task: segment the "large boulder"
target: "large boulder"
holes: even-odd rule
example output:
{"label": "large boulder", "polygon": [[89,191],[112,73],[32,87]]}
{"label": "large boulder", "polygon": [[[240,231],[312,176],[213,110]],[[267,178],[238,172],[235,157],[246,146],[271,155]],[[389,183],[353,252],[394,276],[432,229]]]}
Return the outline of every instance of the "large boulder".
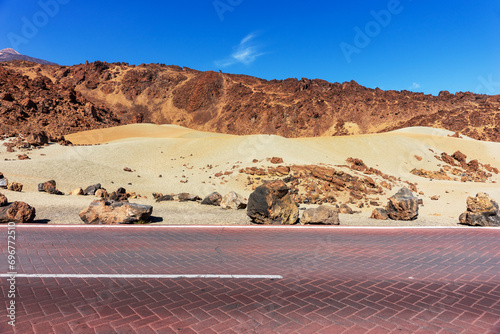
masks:
{"label": "large boulder", "polygon": [[201,203],[201,204],[206,205],[220,206],[222,200],[222,196],[220,193],[216,192],[212,192],[212,193],[206,196]]}
{"label": "large boulder", "polygon": [[145,222],[149,221],[153,208],[152,206],[126,202],[105,201],[107,200],[94,200],[89,206],[89,207],[81,211],[79,215],[83,222],[87,224],[130,224],[138,222]]}
{"label": "large boulder", "polygon": [[56,185],[56,181],[54,180],[50,180],[43,183],[38,184],[38,191],[41,192],[46,192],[50,194],[60,195],[64,194],[61,191],[57,190]]}
{"label": "large boulder", "polygon": [[301,225],[308,224],[316,224],[335,225],[340,225],[339,218],[339,209],[335,207],[326,205],[322,205],[316,208],[310,208],[305,210],[301,219],[300,220]]}
{"label": "large boulder", "polygon": [[1,207],[0,208],[0,223],[10,223],[8,222],[25,223],[31,222],[35,219],[36,213],[35,208],[32,207],[24,202],[20,202],[16,201],[12,203]]}
{"label": "large boulder", "polygon": [[389,198],[386,208],[387,213],[390,218],[394,220],[415,220],[418,216],[418,199],[413,194],[410,189],[404,187],[399,190],[396,194]]}
{"label": "large boulder", "polygon": [[98,184],[91,185],[85,188],[83,192],[84,194],[85,195],[95,195],[96,191],[102,188],[100,183],[96,183]]}
{"label": "large boulder", "polygon": [[299,216],[299,212],[298,208],[290,196],[289,189],[285,183],[279,179],[275,181],[267,182],[257,188],[250,196],[248,202],[247,215],[251,218],[254,223],[263,224],[295,224],[297,221]]}
{"label": "large boulder", "polygon": [[490,198],[488,194],[483,193],[479,193],[474,197],[467,197],[467,211],[461,214],[459,218],[459,223],[463,224],[475,226],[500,226],[499,206],[495,201]]}
{"label": "large boulder", "polygon": [[224,209],[244,209],[247,207],[247,203],[245,199],[240,195],[233,191],[231,191],[223,197],[220,203],[220,206]]}

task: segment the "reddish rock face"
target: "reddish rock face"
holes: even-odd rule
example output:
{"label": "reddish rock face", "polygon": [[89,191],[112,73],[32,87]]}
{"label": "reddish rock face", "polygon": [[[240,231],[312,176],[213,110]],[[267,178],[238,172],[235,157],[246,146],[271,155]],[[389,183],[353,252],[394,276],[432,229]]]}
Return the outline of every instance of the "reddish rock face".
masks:
{"label": "reddish rock face", "polygon": [[[41,65],[18,60],[0,64],[0,81],[2,88],[0,111],[5,120],[0,126],[0,133],[21,133],[25,135],[45,130],[50,137],[86,130],[139,122],[148,122],[160,124],[171,123],[195,129],[234,134],[275,134],[287,137],[305,137],[325,135],[348,135],[353,127],[361,133],[384,132],[410,126],[427,126],[446,129],[481,140],[500,141],[500,97],[467,93],[428,95],[406,91],[386,91],[366,88],[353,81],[340,84],[317,79],[264,80],[250,76],[198,71],[187,68],[154,64],[136,66],[123,63],[110,63],[97,62],[67,67]],[[128,108],[106,98],[110,93],[130,101],[132,107]],[[142,104],[145,99],[153,103]],[[167,105],[176,107],[174,112]]]}
{"label": "reddish rock face", "polygon": [[24,202],[19,202],[17,201],[10,204],[0,207],[0,223],[10,223],[8,222],[25,223],[31,222],[35,219],[36,213],[35,208],[31,207],[31,206]]}

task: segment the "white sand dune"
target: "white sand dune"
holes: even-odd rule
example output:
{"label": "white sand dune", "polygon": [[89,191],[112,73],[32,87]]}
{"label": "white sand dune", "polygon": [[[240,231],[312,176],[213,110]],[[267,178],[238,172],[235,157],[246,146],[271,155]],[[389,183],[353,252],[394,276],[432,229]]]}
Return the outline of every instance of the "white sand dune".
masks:
{"label": "white sand dune", "polygon": [[[425,193],[421,216],[434,223],[454,224],[459,214],[465,210],[465,198],[482,190],[500,201],[500,188],[497,183],[464,183],[452,181],[431,181],[409,173],[414,167],[438,171],[440,162],[433,156],[442,152],[452,153],[459,150],[471,158],[500,168],[500,143],[485,142],[448,137],[451,132],[427,128],[410,128],[383,134],[360,135],[340,137],[323,137],[292,139],[269,135],[236,136],[196,131],[172,125],[135,124],[106,129],[88,131],[66,136],[73,143],[82,145],[101,144],[90,146],[72,146],[66,147],[55,145],[27,152],[32,160],[17,161],[17,153],[7,153],[4,147],[0,149],[0,170],[9,180],[23,183],[25,191],[23,195],[2,190],[12,200],[19,196],[36,207],[49,207],[58,197],[37,193],[36,184],[51,179],[56,180],[58,188],[66,193],[75,188],[97,183],[111,191],[121,186],[148,197],[147,202],[153,203],[151,192],[171,193],[188,192],[204,196],[215,190],[224,193],[234,190],[248,196],[250,191],[243,186],[247,175],[237,173],[240,168],[270,164],[265,159],[275,156],[283,158],[285,164],[315,164],[342,165],[348,157],[360,158],[369,166],[379,169],[383,172],[418,184],[419,189]],[[66,196],[64,202],[71,201],[78,207],[87,206],[91,199],[87,197],[75,199]],[[50,219],[55,222],[79,223],[77,215],[72,211],[72,216]],[[232,175],[222,178],[213,178],[216,172],[234,171]],[[440,201],[429,201],[431,195],[441,195]],[[367,209],[359,217],[366,218],[372,209]],[[123,171],[124,166],[133,169],[132,173]],[[493,180],[499,181],[499,175],[494,175]],[[415,155],[422,157],[422,161],[416,160]],[[254,164],[252,159],[258,159],[260,163]]]}

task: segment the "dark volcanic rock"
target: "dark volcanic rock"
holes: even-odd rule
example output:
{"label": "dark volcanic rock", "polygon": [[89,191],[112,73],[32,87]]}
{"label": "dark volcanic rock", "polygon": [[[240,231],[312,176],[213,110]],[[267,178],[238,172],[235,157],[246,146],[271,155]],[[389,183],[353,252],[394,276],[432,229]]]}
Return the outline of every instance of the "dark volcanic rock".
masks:
{"label": "dark volcanic rock", "polygon": [[108,201],[101,199],[92,202],[89,207],[81,211],[79,215],[83,222],[87,224],[130,224],[138,222],[148,222],[152,213],[153,207],[148,205],[142,205],[133,203]]}
{"label": "dark volcanic rock", "polygon": [[389,217],[394,220],[415,220],[418,216],[418,200],[409,189],[404,187],[399,190],[396,194],[389,198],[389,200],[386,209]]}
{"label": "dark volcanic rock", "polygon": [[26,142],[31,145],[34,146],[42,146],[49,143],[49,138],[45,132],[46,131],[41,131],[39,132],[30,134],[26,139]]}
{"label": "dark volcanic rock", "polygon": [[46,192],[50,194],[61,195],[63,195],[63,193],[56,188],[56,181],[54,180],[50,180],[43,183],[38,184],[38,191],[41,192]]}
{"label": "dark volcanic rock", "polygon": [[206,205],[220,206],[220,204],[222,200],[222,196],[221,194],[217,192],[213,192],[205,197],[201,203],[201,204]]}
{"label": "dark volcanic rock", "polygon": [[498,203],[491,199],[488,194],[483,193],[479,193],[474,197],[467,197],[467,211],[461,214],[459,218],[460,225],[461,224],[476,226],[500,226],[500,222],[499,209]]}
{"label": "dark volcanic rock", "polygon": [[170,195],[162,195],[156,198],[156,202],[169,201],[173,201],[174,199],[174,197]]}
{"label": "dark volcanic rock", "polygon": [[36,215],[36,209],[24,202],[20,202],[16,201],[12,203],[1,207],[0,208],[0,223],[10,223],[8,222],[25,223],[32,222]]}
{"label": "dark volcanic rock", "polygon": [[289,192],[289,188],[282,180],[274,181],[268,182],[256,188],[256,189],[250,196],[248,201],[247,214],[252,220],[254,223],[263,224],[285,224],[289,225],[297,223],[299,212],[298,208],[291,198]]}
{"label": "dark volcanic rock", "polygon": [[332,206],[326,205],[322,205],[316,208],[310,208],[305,210],[301,219],[300,220],[300,224],[314,224],[335,225],[340,225],[339,218],[339,212],[338,208]]}
{"label": "dark volcanic rock", "polygon": [[202,199],[199,196],[190,194],[188,193],[181,193],[177,195],[177,196],[180,202],[193,201],[198,201]]}
{"label": "dark volcanic rock", "polygon": [[99,189],[101,189],[101,184],[99,183],[97,184],[91,185],[84,189],[84,195],[95,195],[96,191]]}

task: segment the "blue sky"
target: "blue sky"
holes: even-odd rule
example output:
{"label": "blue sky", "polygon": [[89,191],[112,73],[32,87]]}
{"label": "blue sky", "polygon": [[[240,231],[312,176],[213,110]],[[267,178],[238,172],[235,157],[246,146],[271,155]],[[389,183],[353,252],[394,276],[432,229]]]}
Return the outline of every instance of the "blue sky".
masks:
{"label": "blue sky", "polygon": [[51,0],[32,1],[0,0],[0,48],[12,47],[21,53],[67,65],[99,60],[111,62],[121,61],[133,64],[150,63],[174,64],[201,70],[211,70],[251,75],[267,79],[303,78],[318,78],[334,82],[354,81],[372,88],[407,90],[436,94],[441,90],[500,94],[500,2],[496,0],[472,1],[451,0],[435,1],[426,0],[316,1],[211,0],[203,1],[113,1]]}

